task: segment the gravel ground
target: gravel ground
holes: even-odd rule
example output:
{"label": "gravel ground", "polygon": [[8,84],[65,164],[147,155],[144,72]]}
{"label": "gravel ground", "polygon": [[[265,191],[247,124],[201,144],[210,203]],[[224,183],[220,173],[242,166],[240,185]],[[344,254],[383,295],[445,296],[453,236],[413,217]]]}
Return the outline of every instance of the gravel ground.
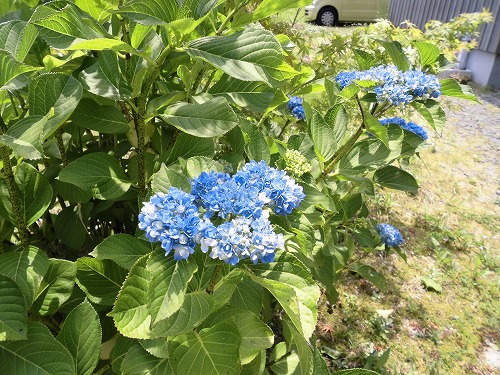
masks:
{"label": "gravel ground", "polygon": [[447,121],[443,138],[436,140],[437,153],[442,149],[450,154],[456,152],[456,148],[463,149],[463,159],[454,165],[447,165],[447,167],[454,168],[466,179],[474,179],[483,195],[477,198],[490,207],[491,213],[500,213],[500,90],[494,90],[473,86],[474,91],[478,97],[479,103],[455,98],[444,98],[444,106],[447,116]]}
{"label": "gravel ground", "polygon": [[464,100],[451,100],[461,107],[459,108],[454,107],[451,111],[447,111],[448,121],[447,126],[453,126],[458,135],[462,136],[464,140],[472,136],[473,137],[480,134],[487,138],[487,141],[476,151],[497,166],[500,162],[500,90],[490,90],[474,86],[474,90],[481,104],[469,102],[463,107]]}
{"label": "gravel ground", "polygon": [[[497,224],[500,216],[500,177],[499,173],[500,159],[500,90],[490,90],[476,86],[473,88],[481,104],[454,99],[447,99],[445,107],[448,119],[446,126],[446,137],[436,143],[441,143],[441,147],[464,147],[463,158],[468,158],[469,154],[473,156],[474,164],[460,163],[455,166],[466,179],[475,178],[480,192],[476,197],[463,197],[464,201],[472,198],[476,209],[483,212],[490,210],[491,215],[496,215],[497,219],[489,229],[492,235],[491,240],[492,251],[498,259],[500,255],[499,241],[500,231]],[[500,342],[495,342],[495,338],[486,338],[482,354],[482,358],[492,374],[500,374]]]}

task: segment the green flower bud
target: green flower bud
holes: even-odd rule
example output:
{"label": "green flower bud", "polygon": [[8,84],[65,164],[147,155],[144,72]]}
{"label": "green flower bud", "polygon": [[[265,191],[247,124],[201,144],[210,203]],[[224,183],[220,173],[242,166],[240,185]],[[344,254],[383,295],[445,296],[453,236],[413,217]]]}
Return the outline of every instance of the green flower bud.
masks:
{"label": "green flower bud", "polygon": [[312,168],[310,164],[306,159],[299,151],[295,150],[287,150],[285,154],[284,160],[286,165],[285,169],[291,176],[299,177],[308,172],[310,172]]}

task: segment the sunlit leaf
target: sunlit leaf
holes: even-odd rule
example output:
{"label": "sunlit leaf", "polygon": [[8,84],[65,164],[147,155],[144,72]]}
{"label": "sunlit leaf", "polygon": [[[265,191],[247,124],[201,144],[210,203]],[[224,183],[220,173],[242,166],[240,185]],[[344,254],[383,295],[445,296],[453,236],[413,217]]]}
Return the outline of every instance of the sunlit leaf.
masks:
{"label": "sunlit leaf", "polygon": [[434,44],[426,42],[412,42],[413,46],[417,48],[420,58],[420,63],[422,67],[432,66],[439,58],[441,54],[439,48]]}
{"label": "sunlit leaf", "polygon": [[311,4],[311,0],[264,0],[259,2],[257,7],[250,13],[241,13],[236,16],[234,21],[231,23],[232,27],[239,27],[248,23],[257,21],[288,9],[300,8]]}
{"label": "sunlit leaf", "polygon": [[466,85],[462,85],[458,83],[454,78],[450,78],[440,80],[441,85],[441,89],[442,95],[456,97],[460,98],[474,101],[479,102],[477,98],[471,90],[470,86]]}
{"label": "sunlit leaf", "polygon": [[441,284],[432,278],[430,277],[425,276],[421,276],[421,278],[420,278],[422,282],[427,289],[432,290],[436,292],[440,293],[442,292],[442,288]]}
{"label": "sunlit leaf", "polygon": [[127,192],[131,185],[123,169],[114,157],[104,153],[97,152],[85,155],[70,163],[59,173],[59,181],[70,183],[80,187],[84,190],[92,193],[95,198],[102,199],[110,199],[117,198]]}
{"label": "sunlit leaf", "polygon": [[146,269],[146,265],[149,255],[145,255],[138,260],[132,267],[121,289],[112,311],[108,314],[112,317],[117,328],[121,334],[127,337],[146,338],[150,338],[150,331],[151,315],[149,314],[147,293],[149,284],[151,279],[151,273]]}
{"label": "sunlit leaf", "polygon": [[102,260],[109,259],[126,269],[130,269],[139,258],[151,252],[151,248],[148,242],[139,239],[127,234],[115,234],[106,238],[94,248],[94,249],[89,255]]}
{"label": "sunlit leaf", "polygon": [[15,78],[25,73],[41,69],[40,68],[26,65],[22,63],[17,61],[12,54],[7,51],[0,49],[0,90],[4,89],[6,85],[10,82]]}
{"label": "sunlit leaf", "polygon": [[198,57],[215,66],[234,78],[245,81],[257,81],[264,82],[272,86],[292,77],[298,73],[284,62],[280,45],[271,32],[267,31],[261,27],[251,26],[242,31],[226,36],[200,38],[190,43],[186,50],[193,57]]}
{"label": "sunlit leaf", "polygon": [[34,115],[47,116],[47,122],[43,126],[41,137],[44,140],[51,136],[70,116],[78,104],[83,92],[81,84],[75,78],[59,73],[48,73],[39,76],[33,80],[30,84],[28,92],[29,96],[28,99],[30,106],[30,114]]}
{"label": "sunlit leaf", "polygon": [[196,262],[190,258],[186,261],[178,262],[172,256],[166,257],[163,248],[153,252],[148,262],[147,266],[151,273],[150,287],[148,292],[149,306],[153,325],[169,317],[179,310],[183,304],[187,285],[197,268]]}
{"label": "sunlit leaf", "polygon": [[258,264],[252,268],[253,272],[249,274],[253,281],[261,285],[272,293],[284,309],[296,328],[305,339],[309,340],[315,328],[317,316],[317,301],[319,298],[319,288],[312,279],[311,275],[298,260],[288,253],[282,253],[273,262],[266,264]]}
{"label": "sunlit leaf", "polygon": [[84,301],[70,312],[65,319],[57,338],[57,340],[65,346],[71,354],[75,360],[76,366],[76,374],[81,375],[89,375],[93,373],[99,359],[102,332],[100,320],[98,315],[92,306],[88,301]]}
{"label": "sunlit leaf", "polygon": [[38,34],[36,27],[21,20],[13,20],[0,24],[0,48],[12,54],[18,62],[23,62]]}
{"label": "sunlit leaf", "polygon": [[166,122],[191,135],[199,137],[215,137],[226,133],[238,124],[237,117],[225,99],[221,98],[214,98],[202,104],[177,103],[166,108],[164,112],[160,117]]}
{"label": "sunlit leaf", "polygon": [[22,368],[22,374],[53,375],[66,375],[75,373],[75,364],[71,355],[65,347],[54,338],[48,329],[40,322],[28,322],[28,327],[27,340],[17,341],[0,342],[0,363],[2,363],[2,374],[7,375],[19,375]]}
{"label": "sunlit leaf", "polygon": [[75,0],[75,4],[82,10],[87,13],[100,22],[101,22],[110,17],[110,12],[108,10],[117,9],[119,4],[119,0]]}
{"label": "sunlit leaf", "polygon": [[105,259],[103,260],[86,257],[77,258],[76,264],[77,268],[76,277],[76,281],[80,288],[84,291],[91,302],[106,306],[111,306],[115,301],[118,293],[127,274],[126,270],[110,260]]}
{"label": "sunlit leaf", "polygon": [[358,263],[354,263],[349,266],[350,270],[358,274],[372,283],[379,288],[383,290],[387,290],[388,284],[386,278],[372,267],[364,264]]}
{"label": "sunlit leaf", "polygon": [[427,100],[424,102],[412,102],[412,105],[439,134],[441,134],[443,129],[446,122],[446,114],[439,103],[439,102],[432,100]]}
{"label": "sunlit leaf", "polygon": [[15,281],[21,290],[24,297],[26,307],[29,309],[42,280],[49,267],[49,262],[48,258],[44,252],[33,246],[31,246],[21,251],[16,251],[6,252],[0,255],[0,274],[8,277]]}
{"label": "sunlit leaf", "polygon": [[270,348],[274,342],[274,334],[270,327],[261,320],[259,316],[244,309],[234,308],[223,308],[213,314],[203,323],[205,328],[223,321],[231,322],[237,328],[241,338],[241,342],[239,351],[240,361],[242,365],[248,364],[253,360],[264,350]]}
{"label": "sunlit leaf", "polygon": [[173,340],[179,344],[172,354],[172,363],[176,374],[188,374],[195,375],[218,374],[237,375],[240,369],[239,356],[239,352],[240,336],[236,327],[232,324],[226,322],[222,322],[210,328],[180,336]]}
{"label": "sunlit leaf", "polygon": [[27,314],[25,302],[20,289],[14,280],[0,274],[0,341],[11,340],[26,340],[27,322]]}
{"label": "sunlit leaf", "polygon": [[386,51],[389,55],[394,63],[400,70],[405,71],[409,70],[409,63],[408,59],[405,54],[400,43],[396,41],[391,41],[391,42],[379,40],[377,41],[384,47]]}
{"label": "sunlit leaf", "polygon": [[418,193],[418,184],[414,177],[409,173],[398,168],[394,166],[388,166],[383,168],[376,171],[373,177],[374,181],[382,186],[398,190],[407,191],[413,193]]}
{"label": "sunlit leaf", "polygon": [[72,115],[72,120],[81,127],[97,131],[101,133],[115,134],[116,133],[126,133],[129,129],[128,121],[126,119],[121,110],[114,106],[100,105],[89,99],[82,99],[79,103]]}
{"label": "sunlit leaf", "polygon": [[37,312],[41,315],[52,315],[71,295],[75,283],[76,271],[76,266],[73,262],[61,259],[49,258],[49,268],[42,280],[36,294],[34,304],[33,302],[32,310]]}
{"label": "sunlit leaf", "polygon": [[239,106],[255,112],[263,112],[268,108],[274,97],[275,91],[264,83],[260,82],[252,82],[239,80],[225,74],[207,91],[215,96],[220,95],[233,102]]}
{"label": "sunlit leaf", "polygon": [[58,4],[47,4],[36,8],[29,22],[37,27],[41,35],[50,46],[60,49],[65,49],[71,46],[72,42],[98,38],[108,35],[102,26],[94,19],[72,4],[68,4],[58,9]]}
{"label": "sunlit leaf", "polygon": [[137,344],[131,346],[126,353],[120,366],[120,373],[124,375],[174,375],[172,368],[171,370],[170,360],[166,359],[162,359],[152,355],[139,345]]}
{"label": "sunlit leaf", "polygon": [[179,14],[179,6],[177,0],[132,0],[120,7],[117,13],[119,13],[128,17],[139,23],[146,25],[162,25],[176,20]]}
{"label": "sunlit leaf", "polygon": [[318,153],[318,157],[322,162],[326,162],[332,158],[335,153],[335,145],[332,141],[332,139],[335,139],[335,133],[333,129],[317,111],[312,110],[312,115],[309,121],[309,129],[310,135],[315,147],[316,152]]}
{"label": "sunlit leaf", "polygon": [[[22,163],[15,171],[14,178],[19,191],[18,191],[24,219],[28,226],[38,220],[46,210],[52,201],[52,189],[45,176],[28,163]],[[12,223],[16,222],[11,199],[8,192],[6,179],[0,180],[0,214],[5,217],[9,217]]]}

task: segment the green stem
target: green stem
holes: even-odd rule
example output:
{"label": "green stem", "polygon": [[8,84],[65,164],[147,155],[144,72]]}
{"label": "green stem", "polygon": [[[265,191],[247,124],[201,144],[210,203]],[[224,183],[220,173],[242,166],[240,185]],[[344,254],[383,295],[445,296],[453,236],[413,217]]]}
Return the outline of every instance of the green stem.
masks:
{"label": "green stem", "polygon": [[167,46],[161,53],[144,82],[142,88],[141,95],[134,100],[133,105],[134,103],[133,115],[136,133],[137,135],[137,149],[136,149],[138,160],[138,180],[139,198],[142,199],[146,197],[146,186],[145,153],[146,146],[145,141],[146,111],[147,101],[153,86],[154,82],[160,74],[160,68],[172,50],[171,46]]}
{"label": "green stem", "polygon": [[277,138],[280,139],[281,139],[281,137],[285,131],[285,130],[291,123],[291,122],[288,118],[286,122],[283,126]]}
{"label": "green stem", "polygon": [[142,200],[146,195],[146,186],[145,163],[145,123],[144,119],[146,102],[145,98],[138,97],[135,103],[138,109],[139,110],[133,112],[134,121],[137,138],[137,147],[136,149],[138,161],[138,180],[139,196]]}
{"label": "green stem", "polygon": [[17,185],[15,181],[10,158],[10,150],[6,145],[0,148],[1,157],[3,162],[3,173],[7,186],[9,197],[16,222],[16,226],[18,230],[19,239],[23,247],[27,247],[29,244],[29,234],[24,215]]}
{"label": "green stem", "polygon": [[340,147],[334,155],[332,160],[324,170],[321,176],[323,178],[331,172],[335,166],[341,159],[342,157],[346,155],[361,135],[363,132],[364,125],[361,125],[358,129],[349,139],[342,147]]}
{"label": "green stem", "polygon": [[101,375],[106,372],[110,367],[111,369],[111,365],[109,364],[106,365],[101,368],[96,372],[95,373],[94,375]]}
{"label": "green stem", "polygon": [[8,95],[12,105],[13,109],[15,113],[16,117],[19,117],[19,113],[17,109],[17,107],[12,94],[10,91],[7,91]]}
{"label": "green stem", "polygon": [[374,108],[374,109],[373,113],[372,113],[374,117],[378,117],[379,116],[385,112],[389,109],[390,109],[392,105],[390,104],[388,105],[384,105],[379,108],[376,110],[378,108]]}
{"label": "green stem", "polygon": [[206,291],[208,294],[212,294],[214,290],[217,280],[222,269],[222,265],[221,264],[217,264],[215,267],[214,272],[206,289]]}
{"label": "green stem", "polygon": [[198,74],[191,88],[189,88],[188,97],[189,98],[191,97],[191,93],[193,95],[196,95],[196,93],[204,75],[207,69],[206,70],[206,65],[204,62],[203,65]]}
{"label": "green stem", "polygon": [[63,166],[67,166],[68,162],[63,140],[62,136],[63,132],[62,129],[58,129],[55,133],[55,136],[58,149],[61,156],[61,159],[63,163]]}
{"label": "green stem", "polygon": [[319,180],[322,180],[327,174],[331,173],[336,164],[349,152],[351,148],[359,138],[363,132],[365,125],[365,117],[363,109],[360,101],[358,96],[357,101],[362,117],[362,124],[353,135],[349,138],[347,142],[338,149],[333,156],[333,158],[329,164],[326,167],[323,172],[320,176]]}
{"label": "green stem", "polygon": [[[125,75],[128,82],[131,83],[132,79],[132,74],[131,59],[130,61],[131,56],[128,52],[125,56]],[[128,31],[126,26],[125,19],[123,18],[119,21],[121,22],[122,36],[122,41],[128,44],[130,44],[130,36],[129,31]]]}
{"label": "green stem", "polygon": [[263,124],[265,119],[268,116],[265,114],[263,114],[256,126],[259,129],[261,129],[262,125]]}
{"label": "green stem", "polygon": [[203,92],[207,92],[214,77],[216,73],[216,71],[217,70],[213,69],[210,74],[204,86],[203,91]]}
{"label": "green stem", "polygon": [[20,114],[19,118],[24,118],[24,117],[28,111],[28,106],[27,106],[25,101],[21,94],[20,95],[18,91],[16,91],[16,97],[18,98],[22,111],[21,116]]}
{"label": "green stem", "polygon": [[237,12],[241,9],[247,5],[248,1],[245,1],[237,7],[232,10],[228,15],[216,32],[216,35],[221,35],[225,28],[228,22],[230,22],[230,21],[235,14]]}
{"label": "green stem", "polygon": [[218,29],[217,28],[216,35],[221,35],[230,19],[231,19],[236,12],[237,10],[237,8],[236,8],[231,11]]}

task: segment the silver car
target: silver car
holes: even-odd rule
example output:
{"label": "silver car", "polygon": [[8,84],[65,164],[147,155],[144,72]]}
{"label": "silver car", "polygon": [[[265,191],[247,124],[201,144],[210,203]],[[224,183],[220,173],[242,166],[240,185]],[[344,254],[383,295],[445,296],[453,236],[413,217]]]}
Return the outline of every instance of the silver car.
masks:
{"label": "silver car", "polygon": [[318,25],[327,26],[333,26],[339,22],[372,22],[381,15],[383,9],[386,9],[386,0],[314,0],[311,6],[305,6],[305,18],[311,21],[315,21]]}

